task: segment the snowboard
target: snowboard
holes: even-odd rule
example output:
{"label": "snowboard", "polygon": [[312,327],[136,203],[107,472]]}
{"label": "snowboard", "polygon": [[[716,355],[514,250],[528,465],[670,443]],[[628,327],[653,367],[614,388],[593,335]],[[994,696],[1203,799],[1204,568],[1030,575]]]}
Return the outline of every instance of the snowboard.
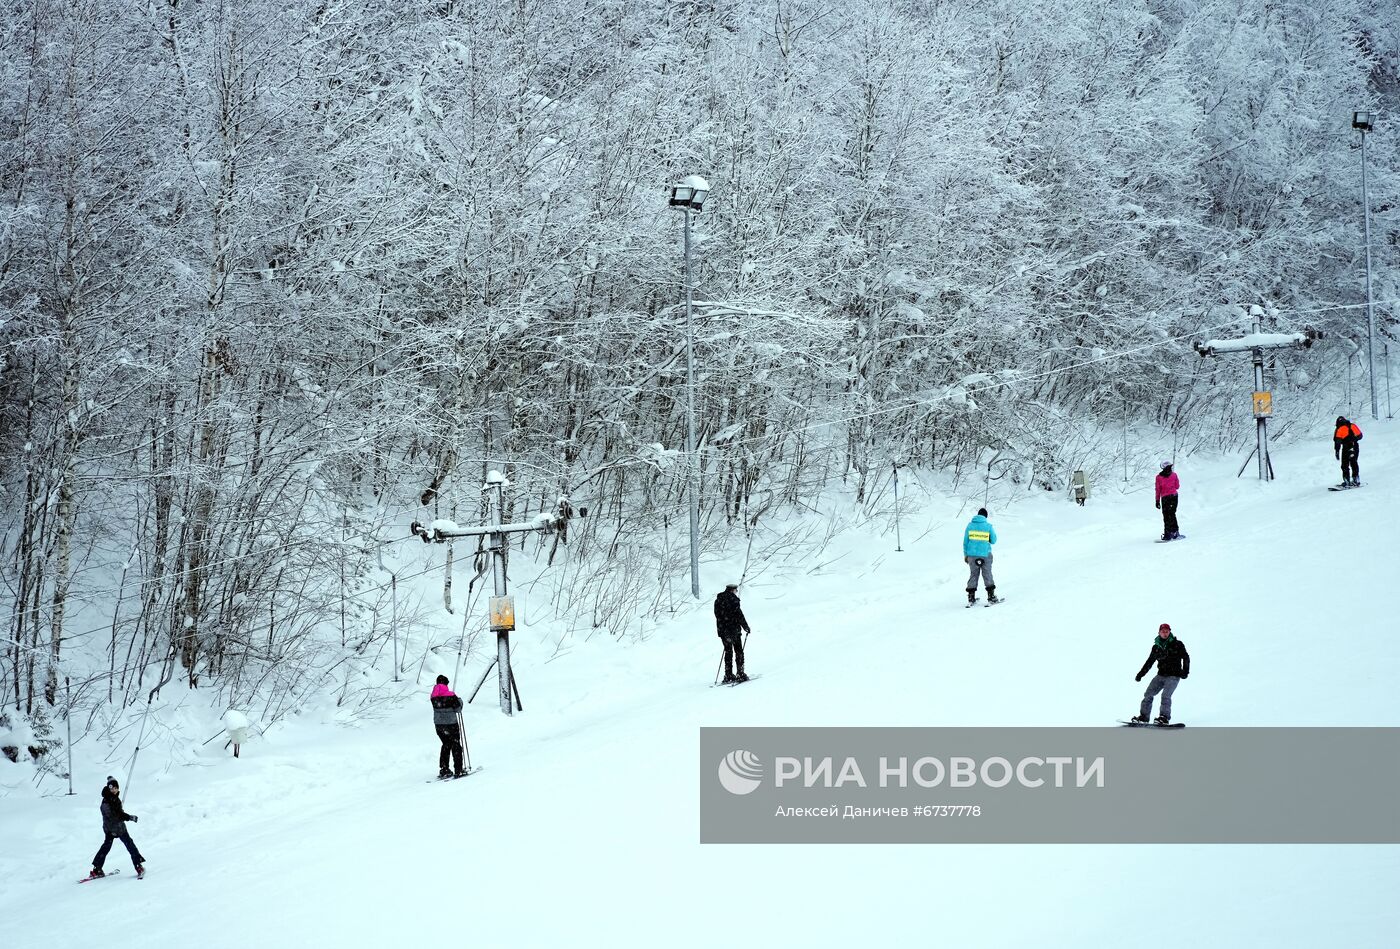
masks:
{"label": "snowboard", "polygon": [[483,770],[483,766],[474,766],[465,771],[462,775],[443,777],[436,777],[426,783],[438,783],[447,782],[471,776]]}
{"label": "snowboard", "polygon": [[99,877],[89,875],[76,882],[80,883],[84,883],[99,879],[105,879],[116,875],[120,873],[120,869],[114,869],[103,876]]}
{"label": "snowboard", "polygon": [[1332,492],[1337,492],[1351,489],[1357,487],[1363,486],[1359,484],[1353,485],[1346,485],[1338,484],[1340,485],[1331,486],[1327,489]]}
{"label": "snowboard", "polygon": [[1164,729],[1174,729],[1186,727],[1184,723],[1170,723],[1166,725],[1158,725],[1151,722],[1136,722],[1119,720],[1122,725],[1130,727],[1146,727]]}
{"label": "snowboard", "polygon": [[[712,684],[711,688],[724,687],[732,687],[744,684],[744,682],[733,682],[727,683],[722,681],[718,683]],[[751,682],[761,678],[761,674],[750,675],[746,681]]]}
{"label": "snowboard", "polygon": [[1156,538],[1156,543],[1169,543],[1173,541],[1178,540],[1185,539],[1187,535],[1181,534],[1177,535],[1179,536],[1169,539],[1164,539],[1160,537]]}

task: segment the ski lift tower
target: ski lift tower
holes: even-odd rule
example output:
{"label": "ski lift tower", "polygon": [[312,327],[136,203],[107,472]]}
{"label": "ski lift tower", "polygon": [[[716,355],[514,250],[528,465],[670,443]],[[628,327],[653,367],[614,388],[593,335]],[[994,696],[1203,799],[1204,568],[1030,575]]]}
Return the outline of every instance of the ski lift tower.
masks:
{"label": "ski lift tower", "polygon": [[1274,476],[1267,446],[1267,421],[1272,412],[1272,392],[1264,390],[1263,367],[1265,350],[1306,348],[1312,345],[1313,337],[1305,333],[1269,334],[1261,332],[1260,320],[1266,313],[1259,305],[1251,305],[1249,313],[1252,321],[1252,332],[1244,337],[1232,340],[1210,340],[1195,343],[1194,348],[1203,357],[1251,352],[1254,372],[1253,413],[1256,423],[1256,446],[1247,457],[1237,476],[1242,473],[1250,457],[1258,456],[1259,480],[1272,480]]}
{"label": "ski lift tower", "polygon": [[[411,532],[427,543],[443,543],[455,538],[486,535],[489,539],[493,573],[494,593],[489,605],[490,626],[497,635],[497,665],[501,711],[507,715],[513,715],[512,690],[514,681],[510,663],[509,634],[515,627],[513,598],[507,595],[506,548],[509,534],[525,532],[559,532],[566,540],[568,522],[574,512],[568,497],[560,495],[553,513],[540,513],[527,522],[500,524],[503,509],[502,491],[510,483],[500,472],[493,470],[486,475],[483,492],[488,494],[490,516],[494,523],[478,527],[460,527],[451,521],[437,520],[426,526],[416,521],[411,524]],[[587,517],[587,507],[579,507],[579,517]]]}

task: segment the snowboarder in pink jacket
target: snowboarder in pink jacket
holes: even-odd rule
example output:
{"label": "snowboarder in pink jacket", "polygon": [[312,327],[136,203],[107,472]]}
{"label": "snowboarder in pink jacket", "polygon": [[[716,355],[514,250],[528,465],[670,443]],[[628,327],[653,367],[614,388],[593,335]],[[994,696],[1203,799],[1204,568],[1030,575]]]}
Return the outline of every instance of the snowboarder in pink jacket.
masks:
{"label": "snowboarder in pink jacket", "polygon": [[1163,519],[1163,531],[1162,540],[1167,541],[1181,538],[1176,515],[1180,482],[1178,476],[1173,469],[1173,461],[1163,460],[1160,466],[1161,470],[1155,479],[1155,503],[1157,508],[1161,510]]}

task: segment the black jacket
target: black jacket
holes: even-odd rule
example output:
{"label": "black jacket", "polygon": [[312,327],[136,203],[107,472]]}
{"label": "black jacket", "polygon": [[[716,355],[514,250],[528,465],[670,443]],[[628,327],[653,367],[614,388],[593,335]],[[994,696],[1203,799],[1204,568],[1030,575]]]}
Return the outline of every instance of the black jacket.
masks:
{"label": "black jacket", "polygon": [[727,589],[717,595],[714,602],[714,611],[717,627],[717,634],[721,636],[728,634],[736,634],[741,630],[749,632],[749,626],[741,608],[738,595]]}
{"label": "black jacket", "polygon": [[1157,674],[1162,676],[1186,678],[1189,674],[1190,658],[1183,641],[1172,637],[1164,649],[1154,638],[1151,652],[1137,676],[1139,679],[1146,674],[1154,661],[1158,664]]}
{"label": "black jacket", "polygon": [[110,787],[103,787],[101,809],[104,832],[109,835],[116,837],[125,833],[125,821],[134,820],[134,816],[125,812],[119,797],[119,792]]}

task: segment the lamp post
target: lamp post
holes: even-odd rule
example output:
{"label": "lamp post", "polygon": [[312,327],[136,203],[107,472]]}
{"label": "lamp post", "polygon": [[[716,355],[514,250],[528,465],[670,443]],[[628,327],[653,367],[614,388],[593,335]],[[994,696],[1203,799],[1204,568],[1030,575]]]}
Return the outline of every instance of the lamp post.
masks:
{"label": "lamp post", "polygon": [[692,310],[693,298],[691,271],[691,214],[700,212],[710,190],[708,182],[700,176],[692,175],[672,187],[668,206],[681,209],[684,219],[684,260],[686,312],[687,449],[688,471],[690,563],[692,596],[696,599],[700,597],[698,562],[698,466],[696,452],[694,405],[695,380],[694,373]]}
{"label": "lamp post", "polygon": [[1373,420],[1379,418],[1374,354],[1375,344],[1375,324],[1373,304],[1371,276],[1371,242],[1369,220],[1369,201],[1365,147],[1367,132],[1372,130],[1375,113],[1367,111],[1355,111],[1353,115],[1352,127],[1359,131],[1361,139],[1363,208],[1366,271],[1365,278],[1367,305],[1368,351],[1368,372]]}

